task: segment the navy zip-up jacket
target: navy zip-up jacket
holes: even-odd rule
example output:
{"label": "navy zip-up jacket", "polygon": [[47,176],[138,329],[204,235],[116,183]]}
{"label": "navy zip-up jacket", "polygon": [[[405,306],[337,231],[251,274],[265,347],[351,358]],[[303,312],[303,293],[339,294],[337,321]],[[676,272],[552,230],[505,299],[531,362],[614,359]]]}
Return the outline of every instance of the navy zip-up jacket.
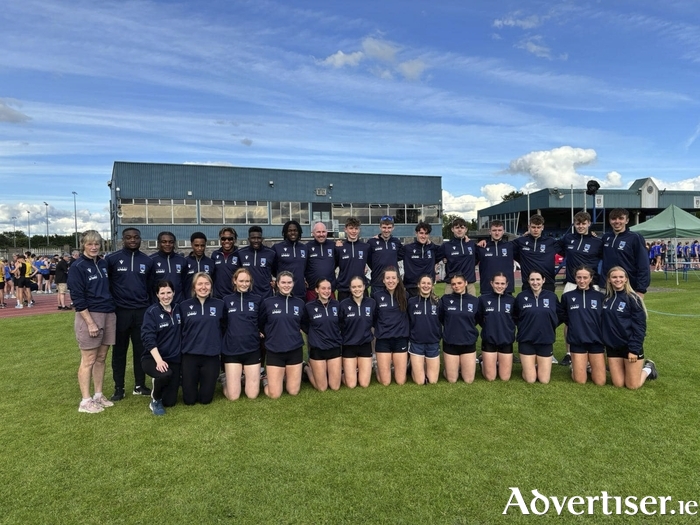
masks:
{"label": "navy zip-up jacket", "polygon": [[237,251],[226,253],[220,248],[212,253],[212,259],[214,264],[213,283],[213,293],[214,297],[221,299],[227,295],[233,293],[232,277],[238,265]]}
{"label": "navy zip-up jacket", "polygon": [[146,308],[151,305],[151,282],[153,262],[151,258],[139,250],[134,251],[124,248],[105,257],[108,267],[111,293],[117,306],[121,308],[130,309]]}
{"label": "navy zip-up jacket", "polygon": [[325,306],[318,299],[305,304],[306,314],[302,321],[302,328],[308,335],[308,340],[309,346],[323,350],[328,350],[334,348],[340,347],[342,343],[342,339],[340,331],[340,320],[339,316],[340,304],[337,300],[331,298]]}
{"label": "navy zip-up jacket", "polygon": [[464,275],[468,283],[472,283],[476,282],[476,275],[475,271],[477,247],[473,240],[455,239],[444,242],[440,248],[437,255],[437,260],[441,261],[446,258],[445,273],[447,278],[458,273]]}
{"label": "navy zip-up jacket", "polygon": [[[185,299],[184,290],[184,285],[186,281],[187,271],[187,263],[184,257],[175,253],[166,254],[160,251],[150,256],[153,261],[153,265],[151,282],[155,285],[159,281],[165,279],[170,280],[175,285],[173,303],[179,303]],[[154,291],[150,290],[153,302],[157,302]]]}
{"label": "navy zip-up jacket", "polygon": [[385,288],[381,277],[385,268],[390,267],[398,268],[398,263],[403,246],[398,238],[391,236],[387,241],[379,235],[379,238],[372,238],[368,240],[369,248],[368,265],[371,271],[371,285],[373,290]]}
{"label": "navy zip-up jacket", "polygon": [[238,267],[249,269],[253,278],[253,287],[252,292],[262,298],[266,298],[271,296],[273,292],[270,283],[272,279],[272,270],[276,256],[276,253],[270,248],[263,246],[258,250],[254,250],[251,246],[246,246],[238,249]]}
{"label": "navy zip-up jacket", "polygon": [[276,254],[276,258],[273,268],[273,275],[276,276],[283,271],[288,271],[292,273],[294,277],[294,287],[292,293],[294,297],[304,299],[306,295],[305,273],[306,269],[307,252],[306,245],[299,241],[291,242],[286,239],[272,246]]}
{"label": "navy zip-up jacket", "polygon": [[352,242],[348,241],[343,242],[342,246],[336,246],[336,258],[339,270],[336,284],[338,291],[349,292],[351,279],[356,276],[360,276],[364,279],[369,250],[369,244],[359,241]]}
{"label": "navy zip-up jacket", "polygon": [[183,301],[178,307],[182,324],[182,353],[207,356],[217,356],[221,354],[222,348],[222,341],[226,319],[225,306],[222,300],[210,297],[205,300],[203,305],[197,297]]}
{"label": "navy zip-up jacket", "polygon": [[512,240],[513,248],[513,257],[515,261],[519,262],[521,269],[522,282],[526,289],[529,288],[528,279],[531,272],[536,271],[541,273],[546,283],[550,285],[554,285],[555,269],[555,254],[560,250],[558,241],[551,237],[541,237],[535,238],[531,235],[526,235]]}
{"label": "navy zip-up jacket", "polygon": [[496,242],[489,238],[484,248],[477,246],[477,260],[479,265],[480,283],[480,291],[482,294],[493,291],[490,282],[493,275],[500,272],[505,273],[508,283],[505,293],[513,293],[514,289],[514,272],[513,268],[514,254],[514,248],[512,242],[503,240]]}
{"label": "navy zip-up jacket", "polygon": [[297,297],[277,295],[263,300],[259,322],[261,331],[265,336],[265,346],[268,352],[282,353],[298,349],[303,346],[304,342],[300,332],[302,320],[304,313],[304,302]]}
{"label": "navy zip-up jacket", "polygon": [[477,317],[479,302],[478,298],[467,293],[461,294],[453,293],[441,296],[440,305],[440,320],[443,325],[443,341],[449,344],[456,345],[471,345],[475,344],[478,338],[479,334],[477,327]]}
{"label": "navy zip-up jacket", "polygon": [[566,270],[566,281],[575,284],[575,273],[578,268],[586,266],[592,269],[594,273],[593,278],[593,283],[599,283],[598,271],[598,267],[603,255],[603,242],[601,238],[589,234],[585,235],[569,232],[562,237],[559,241],[559,253],[565,256]]}
{"label": "navy zip-up jacket", "polygon": [[619,348],[627,346],[631,353],[638,355],[643,354],[643,344],[646,332],[646,316],[639,297],[630,297],[626,292],[616,292],[610,297],[606,297],[603,304],[602,321],[602,332],[604,345],[611,348]]}
{"label": "navy zip-up jacket", "polygon": [[600,278],[600,286],[604,288],[607,273],[612,267],[620,266],[626,271],[632,288],[639,293],[646,293],[650,280],[650,267],[644,239],[641,235],[628,229],[619,234],[611,232],[605,234],[602,239],[603,245],[603,257],[602,274]]}
{"label": "navy zip-up jacket", "polygon": [[371,342],[374,337],[372,330],[374,323],[377,309],[375,300],[373,298],[363,297],[359,306],[355,301],[353,297],[348,297],[340,303],[340,326],[342,338],[342,344],[355,346],[365,344]]}
{"label": "navy zip-up jacket", "polygon": [[108,265],[104,259],[94,260],[82,254],[71,266],[71,270],[68,274],[68,285],[71,297],[76,312],[87,310],[91,312],[110,313],[115,311],[115,304],[110,291],[110,285],[108,275]]}
{"label": "navy zip-up jacket", "polygon": [[515,322],[513,318],[515,298],[511,295],[507,294],[500,295],[492,291],[479,296],[477,319],[478,324],[482,327],[481,337],[483,341],[495,346],[502,346],[512,344],[515,340]]}
{"label": "navy zip-up jacket", "polygon": [[439,343],[442,336],[442,326],[440,320],[440,302],[433,304],[429,298],[419,296],[408,299],[408,313],[410,330],[409,334],[409,338],[411,342],[419,344],[432,344]]}
{"label": "navy zip-up jacket", "polygon": [[178,363],[181,361],[181,315],[176,305],[172,305],[171,312],[167,312],[160,303],[151,306],[146,310],[141,328],[141,337],[144,347],[144,351],[141,357],[142,360],[152,356],[151,351],[156,347],[162,359],[167,362]]}
{"label": "navy zip-up jacket", "polygon": [[402,257],[404,265],[404,284],[407,289],[413,289],[417,288],[418,280],[421,276],[427,274],[435,281],[435,268],[436,258],[439,247],[430,241],[426,244],[422,244],[415,240],[414,242],[403,246]]}
{"label": "navy zip-up jacket", "polygon": [[192,284],[195,273],[207,273],[214,281],[214,272],[215,268],[214,261],[210,258],[204,255],[199,259],[193,255],[191,255],[186,258],[187,271],[185,280],[183,286],[183,295],[187,298],[193,297],[192,290]]}
{"label": "navy zip-up jacket", "polygon": [[305,278],[309,288],[314,289],[319,279],[324,278],[329,279],[331,284],[332,290],[336,290],[336,277],[335,270],[336,266],[335,251],[335,242],[328,239],[322,244],[318,243],[315,239],[306,244],[307,256]]}
{"label": "navy zip-up jacket", "polygon": [[585,290],[577,288],[562,295],[559,305],[559,322],[568,325],[568,330],[566,339],[569,344],[579,345],[602,344],[602,317],[604,294],[592,288]]}
{"label": "navy zip-up jacket", "polygon": [[514,319],[518,329],[516,338],[519,343],[527,343],[541,345],[554,343],[556,339],[556,329],[559,323],[557,312],[558,304],[556,293],[543,289],[537,298],[531,290],[522,291],[516,298],[514,305]]}
{"label": "navy zip-up jacket", "polygon": [[400,310],[398,302],[393,295],[383,289],[373,294],[373,298],[377,305],[377,313],[375,319],[375,337],[379,339],[405,337],[409,337],[409,326],[408,313]]}
{"label": "navy zip-up jacket", "polygon": [[227,328],[224,336],[222,354],[231,356],[249,353],[260,349],[260,341],[259,318],[263,299],[258,295],[250,292],[228,294],[224,299],[227,317]]}

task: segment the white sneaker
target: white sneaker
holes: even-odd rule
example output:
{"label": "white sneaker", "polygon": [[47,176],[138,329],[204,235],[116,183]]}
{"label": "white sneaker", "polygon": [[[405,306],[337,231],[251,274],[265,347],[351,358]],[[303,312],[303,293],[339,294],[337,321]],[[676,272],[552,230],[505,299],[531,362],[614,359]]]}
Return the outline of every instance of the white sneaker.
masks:
{"label": "white sneaker", "polygon": [[84,401],[80,403],[78,411],[84,413],[97,413],[101,412],[105,409],[91,398],[90,400]]}
{"label": "white sneaker", "polygon": [[114,403],[108,399],[102,394],[98,397],[93,397],[93,400],[95,403],[103,408],[113,407]]}

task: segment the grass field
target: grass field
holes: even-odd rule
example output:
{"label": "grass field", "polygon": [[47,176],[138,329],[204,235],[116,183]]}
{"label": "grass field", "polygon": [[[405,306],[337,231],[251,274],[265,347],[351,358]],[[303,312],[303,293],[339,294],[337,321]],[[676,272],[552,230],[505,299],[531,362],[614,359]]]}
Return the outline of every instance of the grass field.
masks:
{"label": "grass field", "polygon": [[[547,496],[600,496],[602,490],[616,496],[670,496],[677,500],[700,500],[700,455],[698,335],[700,280],[694,278],[678,287],[654,273],[653,289],[646,299],[650,312],[646,354],[657,362],[660,378],[637,391],[572,384],[566,368],[555,365],[551,385],[526,385],[516,364],[512,381],[488,383],[478,377],[474,384],[407,385],[317,393],[306,383],[297,398],[226,401],[219,390],[212,406],[172,407],[165,418],[152,417],[145,398],[131,396],[99,415],[78,414],[79,393],[76,376],[79,357],[70,316],[46,316],[0,319],[2,376],[0,394],[2,465],[0,472],[0,523],[306,523],[443,523],[447,524],[534,523],[546,517],[521,514],[515,506],[502,516],[513,487],[519,487],[528,505],[534,489]],[[694,516],[603,516],[600,505],[591,516],[556,515],[553,506],[547,517],[564,523],[585,520],[590,523],[696,523]],[[561,332],[554,353],[560,358],[564,349]]]}

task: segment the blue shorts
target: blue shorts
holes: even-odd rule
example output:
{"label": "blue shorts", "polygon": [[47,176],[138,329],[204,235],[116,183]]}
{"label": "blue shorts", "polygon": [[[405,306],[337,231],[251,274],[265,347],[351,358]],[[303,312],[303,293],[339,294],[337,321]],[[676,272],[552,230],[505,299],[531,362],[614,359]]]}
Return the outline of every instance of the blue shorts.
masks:
{"label": "blue shorts", "polygon": [[409,346],[409,353],[413,355],[420,356],[424,357],[428,359],[432,359],[439,358],[440,351],[440,347],[439,343],[430,343],[424,344],[411,342]]}

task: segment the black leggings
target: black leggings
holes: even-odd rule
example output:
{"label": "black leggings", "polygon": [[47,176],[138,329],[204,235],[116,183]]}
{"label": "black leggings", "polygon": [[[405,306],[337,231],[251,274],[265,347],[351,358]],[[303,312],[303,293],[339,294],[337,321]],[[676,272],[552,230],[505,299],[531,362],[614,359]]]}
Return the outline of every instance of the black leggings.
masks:
{"label": "black leggings", "polygon": [[167,361],[168,369],[165,373],[159,372],[156,368],[156,363],[152,356],[147,356],[142,361],[142,367],[145,373],[153,378],[152,398],[155,400],[162,400],[164,407],[171,407],[176,405],[180,381],[180,372],[181,366],[179,362],[175,363]]}
{"label": "black leggings", "polygon": [[209,356],[190,354],[183,354],[181,367],[182,373],[182,386],[183,400],[185,405],[193,405],[198,402],[202,404],[209,404],[213,399],[217,380],[219,375],[221,362],[219,355],[213,356]]}

